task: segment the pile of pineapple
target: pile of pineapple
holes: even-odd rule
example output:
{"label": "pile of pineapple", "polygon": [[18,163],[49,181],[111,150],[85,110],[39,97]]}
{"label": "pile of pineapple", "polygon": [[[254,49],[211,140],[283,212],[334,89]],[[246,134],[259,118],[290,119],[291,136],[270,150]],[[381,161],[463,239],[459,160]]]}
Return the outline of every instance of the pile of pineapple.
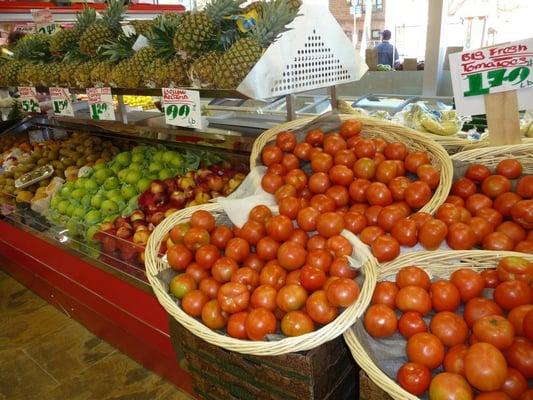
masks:
{"label": "pile of pineapple", "polygon": [[[0,86],[54,86],[79,88],[108,86],[121,88],[164,87],[180,87],[187,86],[207,88],[232,89],[236,88],[260,58],[267,47],[276,40],[297,15],[302,0],[283,0],[257,1],[245,7],[240,6],[246,0],[213,0],[201,11],[179,14],[165,13],[150,21],[123,21],[126,10],[123,0],[108,0],[108,7],[99,19],[93,8],[86,8],[78,14],[74,28],[61,30],[52,36],[41,34],[33,34],[23,37],[13,48],[13,59],[3,61],[0,67]],[[249,30],[243,29],[242,17],[248,18],[252,16],[257,21]],[[122,25],[130,25],[126,30]]]}

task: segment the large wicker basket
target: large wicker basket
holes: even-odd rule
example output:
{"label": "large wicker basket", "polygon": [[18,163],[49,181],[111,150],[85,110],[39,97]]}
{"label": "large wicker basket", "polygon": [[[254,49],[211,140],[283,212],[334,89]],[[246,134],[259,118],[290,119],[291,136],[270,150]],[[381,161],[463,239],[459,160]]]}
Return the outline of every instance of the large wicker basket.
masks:
{"label": "large wicker basket", "polygon": [[494,170],[498,163],[503,160],[508,158],[512,158],[520,161],[523,167],[523,174],[533,174],[533,143],[523,143],[525,144],[510,145],[491,147],[487,147],[469,150],[458,153],[451,157],[454,168],[464,167],[468,164],[474,163],[481,164],[488,167],[489,169]]}
{"label": "large wicker basket", "polygon": [[170,314],[181,324],[192,333],[210,343],[229,350],[241,353],[261,356],[278,355],[312,349],[339,336],[347,329],[361,316],[368,305],[375,286],[377,275],[377,262],[368,249],[356,236],[347,231],[341,233],[354,245],[354,256],[365,261],[362,266],[362,275],[364,279],[359,297],[355,303],[343,310],[335,320],[313,332],[296,337],[286,338],[276,341],[247,341],[235,339],[224,334],[210,329],[201,322],[185,313],[170,295],[168,285],[161,277],[162,272],[170,270],[170,266],[157,255],[164,237],[176,224],[188,221],[194,212],[201,209],[208,211],[214,215],[218,223],[231,224],[222,207],[217,204],[192,207],[176,212],[165,219],[151,234],[145,251],[147,276],[159,301],[166,310]]}
{"label": "large wicker basket", "polygon": [[[426,136],[412,129],[399,125],[373,118],[356,116],[355,118],[361,122],[363,127],[362,132],[362,136],[370,138],[379,137],[389,141],[399,141],[405,143],[409,150],[420,150],[428,152],[432,165],[440,171],[440,183],[429,202],[420,211],[432,213],[445,201],[451,187],[453,176],[453,167],[449,156],[445,149],[440,145]],[[253,169],[259,161],[262,149],[270,142],[274,141],[278,133],[284,131],[298,130],[311,122],[315,118],[305,118],[283,124],[262,133],[254,143],[250,158],[250,168]],[[339,115],[342,121],[354,119],[354,115]],[[302,136],[307,132],[302,132],[298,134]]]}
{"label": "large wicker basket", "polygon": [[[533,255],[514,252],[474,250],[470,251],[428,251],[409,253],[403,255],[393,261],[380,266],[379,280],[392,279],[398,270],[405,266],[414,265],[422,268],[428,272],[432,278],[448,278],[455,269],[468,267],[478,271],[494,268],[503,257],[510,256],[517,256],[524,257],[533,263]],[[359,365],[378,386],[396,399],[404,399],[415,400],[419,398],[404,390],[392,379],[384,373],[374,361],[371,353],[361,343],[359,334],[364,328],[360,319],[355,325],[344,333],[344,337],[351,351],[354,358]]]}

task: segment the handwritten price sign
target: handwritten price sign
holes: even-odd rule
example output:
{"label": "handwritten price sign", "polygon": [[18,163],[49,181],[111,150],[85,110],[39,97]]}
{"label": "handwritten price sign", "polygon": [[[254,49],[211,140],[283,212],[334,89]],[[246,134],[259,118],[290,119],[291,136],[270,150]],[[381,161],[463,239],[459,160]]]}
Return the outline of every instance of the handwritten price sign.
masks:
{"label": "handwritten price sign", "polygon": [[69,90],[64,88],[54,87],[49,88],[53,106],[53,111],[55,115],[68,116],[74,116],[72,102]]}
{"label": "handwritten price sign", "polygon": [[185,90],[172,88],[163,88],[163,104],[165,112],[165,120],[167,124],[177,126],[202,129],[201,107],[200,96],[198,91]]}
{"label": "handwritten price sign", "polygon": [[20,99],[23,110],[28,113],[40,113],[41,111],[37,97],[35,87],[18,87]]}
{"label": "handwritten price sign", "polygon": [[58,29],[58,27],[53,21],[53,17],[49,9],[35,9],[31,10],[32,18],[35,22],[36,28],[37,33],[41,33],[51,35],[55,33]]}
{"label": "handwritten price sign", "polygon": [[88,100],[90,111],[90,115],[93,120],[115,120],[115,116],[111,88],[107,87],[105,88],[88,88],[86,92],[87,92]]}
{"label": "handwritten price sign", "polygon": [[517,90],[519,109],[526,108],[533,106],[533,38],[512,43],[476,50],[452,54],[450,56],[450,67],[454,94],[457,110],[464,115],[480,114],[485,112],[483,96],[494,93]]}

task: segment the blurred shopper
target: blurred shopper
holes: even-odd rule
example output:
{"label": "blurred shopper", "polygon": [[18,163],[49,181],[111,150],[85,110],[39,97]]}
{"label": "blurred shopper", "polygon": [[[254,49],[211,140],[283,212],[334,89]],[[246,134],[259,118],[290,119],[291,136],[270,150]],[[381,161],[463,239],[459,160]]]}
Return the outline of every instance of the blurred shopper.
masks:
{"label": "blurred shopper", "polygon": [[384,30],[382,33],[382,42],[375,47],[377,54],[377,64],[389,65],[393,69],[399,57],[397,50],[393,45],[389,43],[391,36],[391,32],[388,30]]}

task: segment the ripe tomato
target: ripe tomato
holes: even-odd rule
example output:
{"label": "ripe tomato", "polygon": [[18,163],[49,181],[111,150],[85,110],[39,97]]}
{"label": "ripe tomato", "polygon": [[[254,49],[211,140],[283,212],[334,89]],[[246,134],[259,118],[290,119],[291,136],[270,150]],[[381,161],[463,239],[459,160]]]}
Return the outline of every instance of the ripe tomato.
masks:
{"label": "ripe tomato", "polygon": [[328,175],[329,179],[333,184],[338,185],[348,186],[353,180],[353,171],[349,168],[343,165],[335,165],[329,170]]}
{"label": "ripe tomato", "polygon": [[468,349],[468,345],[464,344],[457,344],[449,349],[446,354],[443,363],[443,367],[445,371],[458,374],[464,376],[464,358],[466,355]]}
{"label": "ripe tomato", "polygon": [[305,207],[298,212],[297,219],[298,226],[304,231],[308,232],[316,230],[316,226],[317,220],[320,214],[318,210],[312,207]]}
{"label": "ripe tomato", "polygon": [[495,288],[500,282],[497,271],[494,269],[484,269],[480,274],[481,276],[484,280],[485,284],[485,288]]}
{"label": "ripe tomato", "polygon": [[513,250],[514,244],[512,240],[508,236],[501,232],[492,232],[485,237],[482,242],[482,248],[486,250],[509,251]]}
{"label": "ripe tomato", "polygon": [[306,290],[302,286],[295,284],[290,284],[281,288],[278,292],[276,298],[276,303],[278,307],[282,310],[286,312],[298,310],[305,306],[308,296]]}
{"label": "ripe tomato", "polygon": [[353,173],[356,178],[361,179],[370,180],[374,178],[376,171],[376,164],[374,160],[366,157],[357,159],[353,166]]}
{"label": "ripe tomato", "polygon": [[397,308],[404,312],[409,311],[414,311],[418,312],[423,315],[428,314],[431,310],[432,306],[430,297],[427,291],[420,287],[416,286],[407,286],[400,289],[395,299]]}
{"label": "ripe tomato", "polygon": [[312,292],[322,288],[327,278],[325,273],[322,269],[308,265],[305,265],[301,270],[300,276],[300,280],[302,287]]}
{"label": "ripe tomato", "polygon": [[483,392],[479,394],[475,397],[475,400],[510,400],[510,397],[502,391],[494,391],[490,392]]}
{"label": "ripe tomato", "polygon": [[250,253],[250,244],[244,239],[238,237],[236,238],[232,238],[227,244],[225,250],[225,256],[230,258],[234,260],[239,263],[243,262]]}
{"label": "ripe tomato", "polygon": [[276,241],[269,236],[267,236],[261,239],[260,239],[256,246],[256,252],[259,258],[264,261],[269,261],[274,259],[277,257],[277,253],[280,246],[279,242]]}
{"label": "ripe tomato", "polygon": [[350,197],[353,201],[361,203],[366,201],[366,191],[372,182],[366,179],[356,179],[349,185],[349,193]]}
{"label": "ripe tomato", "polygon": [[248,316],[248,312],[243,311],[230,315],[227,322],[227,327],[226,329],[229,336],[239,339],[244,340],[249,339],[246,333],[245,322]]}
{"label": "ripe tomato", "polygon": [[360,291],[359,287],[355,281],[347,278],[339,278],[331,282],[326,290],[326,293],[328,301],[332,306],[339,307],[347,307],[354,303],[357,299],[359,295]]}
{"label": "ripe tomato", "polygon": [[177,225],[170,231],[170,237],[173,243],[176,244],[182,244],[184,236],[190,227],[190,223],[181,223]]}
{"label": "ripe tomato", "polygon": [[210,299],[208,300],[216,299],[218,291],[221,285],[221,284],[212,277],[207,277],[203,279],[202,279],[199,284],[199,289]]}
{"label": "ripe tomato", "polygon": [[416,333],[407,340],[406,350],[407,356],[410,361],[422,364],[426,366],[431,370],[437,368],[442,362],[444,358],[444,347],[441,341],[434,335],[430,333],[423,332],[419,333]]}
{"label": "ripe tomato", "polygon": [[395,161],[391,160],[385,160],[378,165],[376,169],[375,179],[380,182],[385,184],[389,184],[394,178],[398,176],[398,167]]}
{"label": "ripe tomato", "polygon": [[205,269],[199,266],[197,263],[193,262],[186,268],[185,273],[191,276],[198,283],[205,278],[209,276],[209,272]]}
{"label": "ripe tomato", "polygon": [[366,157],[371,159],[375,155],[376,151],[376,147],[374,142],[370,139],[364,138],[360,138],[354,146],[353,150],[355,154],[358,159]]}
{"label": "ripe tomato", "polygon": [[395,160],[404,160],[407,154],[407,148],[405,144],[400,142],[394,142],[396,143],[391,143],[387,144],[384,150],[384,155],[388,158],[386,159]]}
{"label": "ripe tomato", "polygon": [[308,240],[307,245],[307,250],[310,251],[318,249],[326,249],[327,239],[319,235],[314,235]]}
{"label": "ripe tomato", "polygon": [[307,161],[310,159],[310,155],[312,147],[309,143],[305,142],[297,143],[293,151],[293,154],[297,156],[300,160],[304,160]]}
{"label": "ripe tomato", "polygon": [[242,267],[233,273],[231,278],[231,282],[235,282],[239,283],[244,284],[249,291],[253,291],[259,284],[259,273],[255,270],[249,267]]}
{"label": "ripe tomato", "polygon": [[398,286],[393,282],[385,281],[377,282],[370,304],[384,304],[393,309],[395,308],[395,298],[399,290]]}
{"label": "ripe tomato", "polygon": [[313,207],[315,209],[320,213],[331,212],[335,211],[336,206],[334,199],[324,194],[316,194],[312,196],[309,202],[309,206]]}
{"label": "ripe tomato", "polygon": [[353,251],[353,247],[351,243],[344,237],[340,235],[336,235],[327,239],[326,246],[327,250],[333,253],[335,257],[352,256]]}
{"label": "ripe tomato", "polygon": [[518,224],[512,221],[503,221],[496,229],[496,231],[504,233],[507,236],[516,244],[525,239],[526,237],[526,231]]}
{"label": "ripe tomato", "polygon": [[335,133],[330,133],[325,136],[323,146],[324,152],[333,156],[338,152],[347,148],[347,143],[339,134]]}
{"label": "ripe tomato", "polygon": [[351,149],[345,149],[340,151],[334,155],[334,164],[337,165],[343,165],[349,168],[352,168],[356,160],[356,157],[353,150]]}
{"label": "ripe tomato", "polygon": [[274,195],[275,199],[278,204],[283,199],[287,197],[295,197],[297,196],[297,192],[295,188],[292,185],[288,184],[284,184],[275,191]]}
{"label": "ripe tomato", "polygon": [[421,244],[425,249],[430,250],[434,250],[438,248],[441,244],[445,238],[448,232],[448,229],[445,223],[437,219],[431,219],[424,223],[419,229],[418,235],[418,239]]}
{"label": "ripe tomato", "polygon": [[527,283],[523,281],[516,280],[514,281],[508,281],[500,283],[495,289],[493,295],[497,304],[507,311],[519,306],[533,303],[533,290],[529,287]]}
{"label": "ripe tomato", "polygon": [[464,363],[465,375],[469,383],[477,389],[481,391],[494,391],[500,389],[505,380],[507,373],[507,365],[503,355],[494,345],[487,343],[479,342],[470,346],[464,359]]}
{"label": "ripe tomato", "polygon": [[473,333],[479,341],[489,343],[501,350],[508,348],[513,343],[514,335],[514,329],[511,323],[504,317],[496,315],[492,315],[490,316],[486,316],[477,320],[473,326]]}
{"label": "ripe tomato", "polygon": [[284,268],[290,271],[298,269],[304,265],[307,256],[307,252],[303,246],[291,241],[286,242],[282,243],[278,250],[277,257],[280,265]]}
{"label": "ripe tomato", "polygon": [[308,252],[305,263],[311,266],[316,267],[322,270],[326,273],[329,271],[332,261],[333,263],[333,258],[330,252],[326,250],[322,249],[315,249]]}
{"label": "ripe tomato", "polygon": [[[286,169],[282,164],[278,163],[274,163],[267,167],[266,174],[277,175],[281,177],[282,177],[287,173]],[[267,185],[264,186],[268,186],[268,183]]]}
{"label": "ripe tomato", "polygon": [[404,213],[397,207],[393,205],[389,206],[383,207],[378,215],[377,220],[378,225],[383,228],[385,232],[390,232],[400,219],[404,218]]}
{"label": "ripe tomato", "polygon": [[180,271],[186,269],[189,264],[193,261],[193,255],[191,251],[185,246],[180,244],[177,244],[167,250],[167,260],[171,267],[175,270]]}
{"label": "ripe tomato", "polygon": [[292,132],[284,131],[285,132],[280,132],[277,134],[276,141],[276,145],[284,152],[289,152],[293,151],[295,147],[297,142],[296,137]]}
{"label": "ripe tomato", "polygon": [[214,299],[207,302],[202,309],[201,316],[202,322],[208,327],[215,330],[221,329],[225,327],[226,323],[226,314],[222,310],[217,300]]}
{"label": "ripe tomato", "polygon": [[448,228],[448,233],[446,239],[447,243],[449,247],[455,250],[469,250],[475,245],[477,241],[477,237],[472,228],[468,225],[464,223],[460,222],[453,222]]}
{"label": "ripe tomato", "polygon": [[330,198],[334,201],[335,207],[336,209],[343,207],[348,206],[349,202],[350,202],[350,198],[348,190],[345,186],[336,185],[329,188],[326,192],[326,196]]}
{"label": "ripe tomato", "polygon": [[426,290],[429,290],[431,286],[431,282],[428,274],[422,269],[418,267],[414,266],[407,266],[401,268],[396,274],[395,278],[396,280],[396,285],[401,288],[408,286],[417,286],[422,288]]}
{"label": "ripe tomato", "polygon": [[382,338],[390,336],[396,332],[398,322],[394,310],[383,304],[376,304],[370,306],[367,310],[364,317],[364,324],[365,328],[370,335],[376,338]]}
{"label": "ripe tomato", "polygon": [[348,138],[359,135],[360,134],[362,129],[362,125],[360,121],[353,119],[345,121],[340,125],[339,132],[343,138]]}
{"label": "ripe tomato", "polygon": [[402,218],[396,222],[391,231],[391,235],[398,241],[401,246],[414,247],[418,242],[418,230],[414,221],[410,219],[406,218]]}
{"label": "ripe tomato", "polygon": [[460,222],[461,218],[461,213],[458,207],[450,203],[443,203],[437,210],[435,217],[441,220],[447,225],[449,225],[456,222]]}
{"label": "ripe tomato", "polygon": [[425,212],[417,212],[412,214],[408,217],[409,219],[414,221],[418,230],[421,228],[424,223],[428,221],[433,219],[431,215]]}
{"label": "ripe tomato", "polygon": [[485,219],[480,217],[473,217],[469,220],[468,224],[474,232],[476,236],[477,240],[476,244],[480,244],[486,236],[493,232],[494,228],[492,224]]}
{"label": "ripe tomato", "polygon": [[467,268],[462,268],[453,272],[450,278],[451,283],[458,288],[463,302],[466,302],[472,298],[480,296],[484,288],[484,280],[477,272]]}
{"label": "ripe tomato", "polygon": [[319,324],[323,325],[327,324],[332,321],[337,317],[338,313],[338,309],[330,304],[327,299],[326,292],[323,290],[318,290],[311,294],[308,299],[305,307],[308,314],[313,321]]}
{"label": "ripe tomato", "polygon": [[199,210],[194,212],[191,216],[190,224],[193,227],[204,229],[210,232],[215,228],[216,223],[215,219],[212,214],[207,211],[203,210]]}
{"label": "ripe tomato", "polygon": [[314,129],[307,132],[305,139],[306,142],[313,146],[319,146],[323,143],[325,135],[320,129]]}
{"label": "ripe tomato", "polygon": [[515,336],[524,336],[525,334],[523,327],[524,323],[524,319],[527,313],[533,310],[533,304],[527,304],[529,305],[524,305],[513,308],[508,315],[508,320],[513,325]]}
{"label": "ripe tomato", "polygon": [[289,239],[289,241],[299,244],[304,247],[306,246],[309,238],[308,237],[307,233],[301,229],[294,229],[293,233]]}
{"label": "ripe tomato", "polygon": [[382,228],[375,226],[366,226],[362,231],[360,235],[360,238],[362,242],[368,245],[371,245],[376,239],[384,234],[384,232]]}
{"label": "ripe tomato", "polygon": [[465,205],[468,210],[473,215],[479,216],[476,214],[480,209],[491,208],[493,204],[492,200],[487,196],[481,193],[475,193],[465,198]]}
{"label": "ripe tomato", "polygon": [[329,272],[330,276],[334,277],[354,279],[357,275],[357,271],[350,267],[349,263],[346,257],[341,257],[335,259],[331,265]]}
{"label": "ripe tomato", "polygon": [[484,180],[491,175],[491,171],[485,166],[480,164],[473,164],[468,167],[468,168],[465,174],[465,177],[476,183],[480,183]]}
{"label": "ripe tomato", "polygon": [[435,189],[439,185],[440,181],[440,174],[436,168],[429,164],[425,164],[418,167],[416,173],[420,180],[428,184],[431,189]]}
{"label": "ripe tomato", "polygon": [[438,312],[432,319],[430,323],[430,330],[434,335],[438,337],[445,346],[450,347],[464,343],[468,336],[468,328],[465,321],[459,316],[453,312],[447,311]]}
{"label": "ripe tomato", "polygon": [[274,334],[276,331],[276,318],[272,312],[266,309],[262,308],[257,308],[250,311],[245,321],[245,328],[247,336],[252,340],[264,340],[265,336],[269,334]]}
{"label": "ripe tomato", "polygon": [[[296,219],[297,215],[301,208],[301,202],[298,198],[294,197],[288,197],[283,199],[279,203],[279,213],[286,216],[292,220]],[[263,227],[264,231],[264,225],[260,225]],[[245,224],[242,229],[244,230]],[[254,222],[253,220],[248,222]]]}
{"label": "ripe tomato", "polygon": [[170,284],[170,290],[171,294],[175,296],[180,299],[181,299],[188,293],[196,289],[197,285],[196,281],[189,274],[184,273],[178,275],[173,278]]}
{"label": "ripe tomato", "polygon": [[520,162],[514,159],[506,159],[499,162],[496,168],[495,173],[503,176],[509,179],[515,179],[519,177],[522,173],[523,168]]}
{"label": "ripe tomato", "polygon": [[219,225],[212,231],[210,239],[210,243],[216,246],[218,249],[223,250],[226,246],[230,239],[233,238],[233,233],[231,229],[224,225]]}
{"label": "ripe tomato", "polygon": [[511,399],[515,400],[519,400],[521,395],[528,389],[528,382],[521,373],[517,370],[513,368],[508,368],[506,378],[500,390],[507,394]]}
{"label": "ripe tomato", "polygon": [[463,317],[470,328],[472,328],[474,323],[479,319],[485,316],[496,315],[503,316],[503,312],[499,305],[493,301],[483,297],[476,297],[469,300],[466,303],[464,310]]}
{"label": "ripe tomato", "polygon": [[482,208],[476,212],[475,216],[483,218],[493,225],[494,229],[495,228],[501,224],[503,220],[503,216],[496,210],[492,208]]}
{"label": "ripe tomato", "polygon": [[344,216],[345,228],[355,234],[359,234],[367,225],[367,220],[365,216],[353,211],[348,211]]}
{"label": "ripe tomato", "polygon": [[456,399],[473,400],[473,395],[472,388],[463,376],[454,373],[444,372],[438,374],[432,379],[429,390],[429,397],[433,400],[445,400]]}
{"label": "ripe tomato", "polygon": [[325,172],[316,172],[309,177],[308,185],[312,193],[318,194],[322,194],[326,192],[331,186],[331,182],[328,176]]}
{"label": "ripe tomato", "polygon": [[264,165],[268,166],[275,163],[281,163],[283,157],[283,153],[282,151],[278,146],[274,145],[268,145],[263,148],[262,153],[262,161]]}
{"label": "ripe tomato", "polygon": [[276,299],[277,295],[277,291],[272,286],[268,285],[262,284],[255,289],[252,293],[250,300],[250,305],[254,308],[264,308],[270,311],[274,311],[277,307]]}
{"label": "ripe tomato", "polygon": [[499,175],[491,175],[485,179],[482,183],[481,188],[483,193],[492,198],[494,198],[502,194],[511,190],[512,185],[509,179],[503,176]]}
{"label": "ripe tomato", "polygon": [[298,191],[302,190],[307,184],[308,178],[306,174],[303,170],[299,169],[292,169],[284,176],[284,180],[285,184],[289,184],[295,188]]}
{"label": "ripe tomato", "polygon": [[249,220],[254,221],[265,224],[272,216],[272,212],[271,211],[267,206],[263,205],[256,205],[249,213]]}
{"label": "ripe tomato", "polygon": [[333,159],[331,155],[323,152],[319,152],[311,155],[311,167],[313,172],[322,172],[326,173],[330,170],[333,165]]}
{"label": "ripe tomato", "polygon": [[454,205],[457,207],[464,207],[465,205],[465,201],[460,197],[456,195],[449,195],[446,199],[445,203],[449,203]]}
{"label": "ripe tomato", "polygon": [[427,326],[419,312],[409,311],[402,314],[399,321],[398,326],[399,331],[404,337],[408,338],[417,333],[423,332],[427,332]]}
{"label": "ripe tomato", "polygon": [[206,244],[198,249],[195,254],[195,260],[198,265],[203,268],[209,270],[214,265],[215,261],[219,259],[221,255],[219,249],[214,245],[210,244]]}
{"label": "ripe tomato", "polygon": [[411,182],[411,180],[404,176],[397,176],[391,180],[388,184],[388,186],[392,194],[393,199],[396,201],[403,201],[405,197],[405,191]]}
{"label": "ripe tomato", "polygon": [[477,188],[475,183],[471,180],[467,178],[463,177],[454,182],[451,189],[451,194],[458,196],[466,200],[477,192]]}
{"label": "ripe tomato", "polygon": [[250,294],[247,288],[244,284],[236,282],[229,282],[222,285],[217,295],[217,299],[220,306],[222,310],[226,312],[231,314],[245,310],[248,306],[249,302]]}
{"label": "ripe tomato", "polygon": [[[369,206],[367,203],[354,203],[350,206],[349,211],[358,213],[362,215],[364,215]],[[533,240],[533,236],[532,234],[531,240]]]}
{"label": "ripe tomato", "polygon": [[431,379],[431,371],[424,365],[410,362],[402,365],[398,371],[396,379],[402,388],[415,395],[422,395],[429,387]]}
{"label": "ripe tomato", "polygon": [[294,229],[291,220],[287,217],[283,215],[277,215],[269,219],[266,224],[266,230],[268,235],[273,239],[277,241],[282,242],[288,240],[292,234]]}
{"label": "ripe tomato", "polygon": [[392,203],[392,195],[388,187],[384,184],[380,182],[372,182],[368,187],[365,192],[366,198],[370,205],[377,205],[384,206],[388,205]]}
{"label": "ripe tomato", "polygon": [[278,290],[285,285],[285,281],[287,276],[287,272],[280,265],[276,263],[271,263],[266,265],[261,271],[259,277],[259,283],[262,285],[269,285]]}
{"label": "ripe tomato", "polygon": [[510,367],[517,369],[527,380],[533,378],[533,343],[525,338],[517,337],[512,344],[505,352],[505,356]]}
{"label": "ripe tomato", "polygon": [[520,196],[513,192],[507,192],[502,194],[501,194],[494,200],[493,207],[505,217],[511,216],[511,210],[513,205],[522,199]]}
{"label": "ripe tomato", "polygon": [[459,306],[461,302],[461,296],[458,288],[454,285],[448,281],[443,280],[439,280],[431,284],[431,289],[430,293],[433,307],[437,312],[444,311],[452,311],[456,310]]}
{"label": "ripe tomato", "polygon": [[371,247],[373,254],[379,262],[385,262],[390,261],[396,258],[400,253],[400,245],[398,241],[392,236],[388,235],[381,235],[372,242]]}
{"label": "ripe tomato", "polygon": [[429,164],[429,158],[426,152],[418,151],[414,151],[407,154],[404,161],[405,163],[405,169],[409,172],[415,174],[419,166],[426,164]]}
{"label": "ripe tomato", "polygon": [[374,205],[366,209],[364,214],[367,220],[368,224],[373,226],[378,225],[378,217],[383,207],[378,205]]}
{"label": "ripe tomato", "polygon": [[312,319],[305,312],[301,311],[291,311],[284,315],[281,321],[281,330],[284,335],[290,337],[299,336],[314,331],[314,324]]}
{"label": "ripe tomato", "polygon": [[514,221],[521,225],[523,227],[527,229],[533,229],[533,200],[529,199],[530,200],[523,200],[519,201],[512,206],[511,211],[511,215]]}
{"label": "ripe tomato", "polygon": [[410,184],[406,189],[404,193],[405,200],[410,207],[414,209],[418,209],[423,207],[431,198],[432,194],[430,186],[426,182],[420,181],[415,181]]}
{"label": "ripe tomato", "polygon": [[533,254],[533,241],[525,241],[525,240],[518,243],[517,243],[513,250],[517,252],[527,253],[529,254]]}
{"label": "ripe tomato", "polygon": [[516,193],[520,196],[524,198],[529,199],[533,197],[533,175],[526,175],[519,180],[516,187]]}
{"label": "ripe tomato", "polygon": [[319,215],[316,222],[316,228],[319,234],[324,237],[328,238],[332,236],[340,234],[344,227],[344,220],[342,216],[335,212],[326,212],[326,213]]}
{"label": "ripe tomato", "polygon": [[520,400],[533,400],[533,389],[530,389],[525,392],[524,392],[520,398]]}
{"label": "ripe tomato", "polygon": [[189,250],[194,251],[200,247],[210,242],[210,237],[209,233],[206,229],[195,227],[191,227],[184,236],[183,241],[184,244]]}

